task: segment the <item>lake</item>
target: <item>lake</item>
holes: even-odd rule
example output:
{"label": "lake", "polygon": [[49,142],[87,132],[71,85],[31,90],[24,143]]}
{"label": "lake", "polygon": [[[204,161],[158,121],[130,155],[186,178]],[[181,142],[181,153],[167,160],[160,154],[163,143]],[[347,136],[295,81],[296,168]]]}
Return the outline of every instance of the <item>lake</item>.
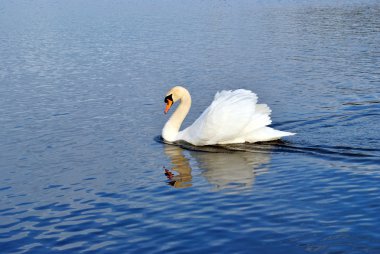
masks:
{"label": "lake", "polygon": [[[2,0],[0,5],[0,248],[2,253],[340,253],[380,253],[380,3],[376,1],[258,1],[239,0],[235,1],[118,0],[18,1]],[[192,108],[183,126],[189,126],[211,102],[216,91],[243,88],[256,92],[260,103],[267,103],[272,109],[273,128],[298,133],[277,142],[221,147],[196,147],[165,144],[160,137],[162,128],[169,117],[163,114],[165,93],[174,85],[186,86],[192,95]]]}

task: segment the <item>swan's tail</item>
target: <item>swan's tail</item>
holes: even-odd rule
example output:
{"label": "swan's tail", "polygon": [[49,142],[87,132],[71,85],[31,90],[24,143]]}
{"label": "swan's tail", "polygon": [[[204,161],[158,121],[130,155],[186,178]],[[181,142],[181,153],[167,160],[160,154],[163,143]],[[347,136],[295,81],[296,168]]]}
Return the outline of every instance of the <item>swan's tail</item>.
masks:
{"label": "swan's tail", "polygon": [[279,139],[285,136],[289,136],[297,134],[295,133],[288,132],[276,130],[270,127],[264,127],[259,129],[258,129],[251,133],[250,138],[246,141],[251,142],[270,141]]}

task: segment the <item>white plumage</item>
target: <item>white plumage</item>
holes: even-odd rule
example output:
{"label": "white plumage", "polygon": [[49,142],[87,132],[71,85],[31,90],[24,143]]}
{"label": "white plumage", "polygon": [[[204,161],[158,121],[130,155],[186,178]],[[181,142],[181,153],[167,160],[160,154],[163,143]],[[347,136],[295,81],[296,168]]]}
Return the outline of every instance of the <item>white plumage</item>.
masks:
{"label": "white plumage", "polygon": [[173,88],[167,93],[167,99],[170,95],[174,102],[181,100],[180,105],[165,125],[162,135],[165,140],[172,142],[182,140],[198,146],[220,144],[242,143],[247,142],[251,143],[255,142],[275,140],[285,136],[294,135],[294,133],[279,131],[266,126],[272,123],[270,117],[271,109],[265,104],[257,104],[257,95],[248,90],[240,89],[233,91],[221,91],[216,94],[212,103],[198,118],[194,123],[182,131],[178,131],[191,106],[191,98],[189,92],[183,87],[178,86]]}

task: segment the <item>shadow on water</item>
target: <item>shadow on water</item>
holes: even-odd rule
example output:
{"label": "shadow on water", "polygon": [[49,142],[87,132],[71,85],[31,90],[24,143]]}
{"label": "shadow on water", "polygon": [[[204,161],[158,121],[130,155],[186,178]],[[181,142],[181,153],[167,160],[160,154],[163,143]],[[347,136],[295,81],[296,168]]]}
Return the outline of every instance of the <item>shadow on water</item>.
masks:
{"label": "shadow on water", "polygon": [[191,144],[184,141],[178,141],[173,143],[165,141],[161,136],[156,136],[155,141],[165,144],[177,146],[187,150],[200,152],[215,153],[223,153],[225,154],[237,152],[250,152],[255,153],[253,152],[269,153],[277,146],[285,145],[288,144],[284,141],[280,140],[265,142],[250,143],[234,144],[214,145],[200,146],[195,146]]}
{"label": "shadow on water", "polygon": [[183,141],[172,143],[168,143],[163,140],[161,136],[157,136],[155,140],[160,143],[175,145],[190,151],[196,151],[214,153],[232,153],[237,151],[244,152],[259,153],[257,152],[266,153],[276,153],[280,152],[291,153],[299,153],[311,155],[331,160],[346,160],[350,162],[354,162],[361,163],[365,162],[374,163],[380,163],[379,149],[369,148],[363,148],[344,146],[313,145],[292,143],[280,140],[265,142],[234,144],[221,145],[199,146],[195,146]]}

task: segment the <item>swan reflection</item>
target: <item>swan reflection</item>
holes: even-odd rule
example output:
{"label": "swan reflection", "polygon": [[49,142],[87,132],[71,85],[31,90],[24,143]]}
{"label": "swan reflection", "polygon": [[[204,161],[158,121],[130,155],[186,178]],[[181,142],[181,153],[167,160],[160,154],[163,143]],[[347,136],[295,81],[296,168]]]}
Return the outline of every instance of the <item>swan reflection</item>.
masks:
{"label": "swan reflection", "polygon": [[169,180],[169,184],[176,188],[183,188],[192,186],[192,171],[191,164],[195,163],[201,171],[201,175],[218,190],[230,188],[246,188],[253,185],[255,177],[268,171],[266,165],[270,160],[270,152],[240,152],[220,153],[204,152],[184,150],[184,149],[178,146],[165,144],[164,151],[171,161],[173,173],[170,169],[165,168],[165,173]]}

